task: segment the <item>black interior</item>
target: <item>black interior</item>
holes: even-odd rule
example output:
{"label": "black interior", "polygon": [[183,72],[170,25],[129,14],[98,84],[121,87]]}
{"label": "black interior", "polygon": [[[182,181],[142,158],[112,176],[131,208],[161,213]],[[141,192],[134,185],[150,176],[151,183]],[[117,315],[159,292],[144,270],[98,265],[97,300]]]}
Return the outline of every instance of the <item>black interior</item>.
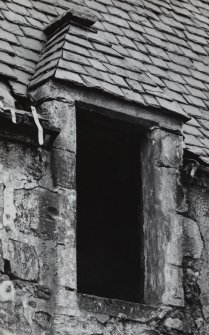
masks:
{"label": "black interior", "polygon": [[78,292],[87,294],[136,302],[141,302],[143,298],[143,283],[144,279],[143,262],[143,233],[141,215],[141,191],[140,158],[140,133],[138,126],[130,125],[126,122],[114,120],[91,112],[78,110],[77,115],[77,270]]}

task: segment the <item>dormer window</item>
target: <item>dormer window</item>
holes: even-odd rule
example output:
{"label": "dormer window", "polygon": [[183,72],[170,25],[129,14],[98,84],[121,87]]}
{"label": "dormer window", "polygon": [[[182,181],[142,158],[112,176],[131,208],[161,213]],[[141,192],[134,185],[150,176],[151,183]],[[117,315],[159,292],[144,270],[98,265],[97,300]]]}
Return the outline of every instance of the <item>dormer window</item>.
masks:
{"label": "dormer window", "polygon": [[144,265],[143,244],[142,196],[141,185],[140,151],[142,132],[140,127],[106,117],[86,111],[78,110],[77,115],[77,269],[78,291],[86,294],[137,302],[143,302]]}

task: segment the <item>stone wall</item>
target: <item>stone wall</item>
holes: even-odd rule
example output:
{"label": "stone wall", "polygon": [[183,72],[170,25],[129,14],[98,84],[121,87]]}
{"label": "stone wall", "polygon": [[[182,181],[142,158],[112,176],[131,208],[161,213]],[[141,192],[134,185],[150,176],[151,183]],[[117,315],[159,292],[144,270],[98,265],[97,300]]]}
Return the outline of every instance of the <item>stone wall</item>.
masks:
{"label": "stone wall", "polygon": [[184,280],[185,299],[188,317],[194,322],[193,326],[196,330],[197,334],[205,335],[209,333],[209,251],[209,178],[207,174],[199,172],[195,175],[195,178],[184,178],[184,185],[187,196],[187,209],[184,214],[183,224],[184,236],[183,246]]}
{"label": "stone wall", "polygon": [[[50,180],[50,158],[48,153],[42,150],[34,149],[18,144],[7,143],[1,141],[0,146],[0,187],[1,191],[0,202],[1,213],[0,220],[0,334],[42,334],[44,329],[48,329],[51,318],[51,290],[53,279],[53,271],[54,267],[52,253],[56,248],[56,242],[50,238],[52,233],[48,228],[50,220],[54,220],[49,209],[53,207],[50,200],[50,208],[45,200],[57,195],[50,190],[51,185]],[[44,188],[42,184],[48,185]]]}
{"label": "stone wall", "polygon": [[[147,266],[148,286],[147,304],[143,305],[116,300],[89,296],[77,293],[76,276],[76,188],[75,173],[76,151],[76,124],[75,119],[77,104],[81,97],[81,93],[59,85],[55,87],[48,85],[33,93],[33,99],[37,101],[39,112],[49,120],[52,126],[61,127],[61,134],[56,140],[51,151],[20,144],[0,142],[0,151],[0,335],[139,335],[183,335],[187,334],[202,335],[208,334],[208,288],[207,281],[209,272],[207,244],[208,188],[209,183],[206,177],[200,175],[198,179],[183,179],[183,191],[180,178],[182,158],[182,136],[180,132],[181,123],[171,118],[155,113],[155,119],[161,127],[153,128],[149,133],[144,162],[144,171],[147,165],[148,176],[144,188],[144,195],[148,204],[146,213],[152,212],[152,220],[146,219],[153,224],[145,230]],[[122,109],[128,111],[129,117],[138,117],[143,126],[152,126],[154,113],[142,111],[134,106],[126,106],[113,99],[107,101],[101,96],[83,92],[82,99],[91,100],[98,106],[103,105],[110,106],[120,114]],[[151,183],[152,187],[146,189],[146,185]],[[148,166],[151,158],[152,165]]]}

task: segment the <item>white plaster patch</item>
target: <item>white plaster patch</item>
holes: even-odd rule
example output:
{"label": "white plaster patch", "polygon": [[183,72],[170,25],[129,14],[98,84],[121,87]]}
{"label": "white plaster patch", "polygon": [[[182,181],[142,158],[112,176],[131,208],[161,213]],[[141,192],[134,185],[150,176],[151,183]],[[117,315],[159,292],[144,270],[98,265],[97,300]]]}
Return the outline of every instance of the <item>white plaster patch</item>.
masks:
{"label": "white plaster patch", "polygon": [[4,281],[0,283],[0,302],[5,302],[14,301],[14,287],[12,282],[10,281]]}

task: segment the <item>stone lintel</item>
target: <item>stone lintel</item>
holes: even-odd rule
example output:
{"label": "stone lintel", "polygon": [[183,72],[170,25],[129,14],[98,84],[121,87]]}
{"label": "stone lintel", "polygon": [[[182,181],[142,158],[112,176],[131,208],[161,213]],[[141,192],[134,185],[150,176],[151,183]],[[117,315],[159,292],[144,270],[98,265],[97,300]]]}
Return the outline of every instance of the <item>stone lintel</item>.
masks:
{"label": "stone lintel", "polygon": [[110,113],[113,117],[124,118],[128,121],[137,123],[148,128],[155,126],[163,128],[167,131],[182,134],[182,129],[184,118],[180,115],[168,113],[149,107],[143,107],[133,102],[125,101],[123,99],[109,95],[105,92],[97,91],[83,87],[77,87],[73,85],[65,85],[59,82],[49,81],[36,89],[31,91],[29,93],[33,101],[36,101],[36,105],[39,106],[45,101],[50,100],[56,100],[71,104],[75,104],[78,108],[86,106],[87,107],[97,109],[97,112],[103,113],[108,111],[110,117]]}

